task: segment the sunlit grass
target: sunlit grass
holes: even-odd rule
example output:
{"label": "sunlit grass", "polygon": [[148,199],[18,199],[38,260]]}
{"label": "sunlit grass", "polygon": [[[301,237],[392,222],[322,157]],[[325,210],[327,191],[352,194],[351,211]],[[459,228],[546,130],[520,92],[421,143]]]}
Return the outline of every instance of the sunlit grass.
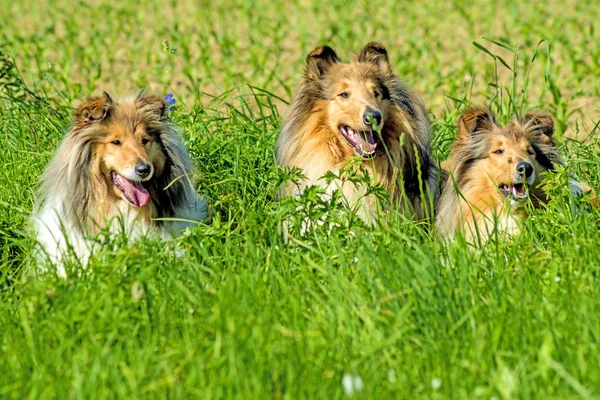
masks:
{"label": "sunlit grass", "polygon": [[[534,3],[500,4],[434,1],[423,4],[399,2],[251,2],[227,0],[194,6],[193,1],[171,2],[15,2],[0,10],[3,26],[0,35],[0,333],[0,398],[135,398],[139,397],[264,398],[345,398],[344,378],[363,384],[352,388],[354,398],[596,398],[600,389],[599,213],[564,192],[569,172],[600,188],[600,145],[596,136],[600,90],[595,2],[581,2],[555,7]],[[526,221],[522,234],[510,241],[493,240],[483,249],[469,250],[464,240],[442,244],[433,231],[392,213],[380,227],[368,227],[338,204],[323,201],[314,189],[299,199],[277,201],[277,185],[295,174],[276,169],[273,150],[282,113],[302,72],[304,55],[321,43],[330,43],[345,57],[373,39],[386,43],[393,65],[403,79],[418,90],[434,121],[434,155],[442,161],[454,136],[456,118],[467,104],[489,105],[503,122],[533,106],[553,112],[568,170],[550,177],[547,187],[554,199]],[[213,218],[175,241],[178,251],[156,239],[128,245],[120,238],[107,238],[106,250],[93,256],[90,273],[61,279],[50,273],[40,280],[31,259],[33,239],[27,225],[40,175],[70,123],[71,108],[87,96],[107,90],[118,96],[142,88],[177,96],[173,114],[196,166],[198,191],[209,200]],[[283,222],[319,219],[325,215],[336,224],[317,225],[303,236],[297,229],[286,243],[282,230]]]}

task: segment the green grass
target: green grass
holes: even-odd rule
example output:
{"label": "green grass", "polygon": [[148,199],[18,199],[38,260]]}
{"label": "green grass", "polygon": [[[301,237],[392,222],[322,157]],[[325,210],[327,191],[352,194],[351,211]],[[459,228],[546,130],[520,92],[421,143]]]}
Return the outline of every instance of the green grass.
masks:
{"label": "green grass", "polygon": [[[406,82],[417,89],[430,112],[435,131],[434,152],[442,160],[455,133],[454,122],[465,104],[488,104],[504,122],[523,110],[539,106],[553,112],[570,171],[600,189],[600,147],[595,127],[600,118],[600,95],[597,5],[592,1],[572,1],[554,6],[530,3],[448,2],[305,2],[227,0],[194,6],[194,1],[108,2],[37,1],[13,2],[0,10],[0,297],[0,398],[347,398],[341,380],[347,375],[360,375],[364,388],[351,398],[485,398],[600,398],[600,247],[599,213],[564,194],[567,172],[551,177],[548,187],[554,199],[526,222],[523,233],[511,241],[493,240],[485,248],[471,252],[462,240],[444,245],[431,230],[395,215],[382,227],[369,228],[334,204],[322,203],[313,191],[299,200],[275,201],[276,186],[288,175],[275,167],[273,150],[281,115],[302,72],[304,55],[321,43],[330,43],[345,56],[373,39],[386,43],[393,65]],[[130,246],[118,238],[109,238],[108,249],[92,258],[91,273],[63,280],[52,275],[38,278],[31,257],[33,238],[27,226],[39,177],[69,125],[73,106],[104,89],[118,96],[144,87],[159,93],[175,93],[179,104],[173,114],[196,164],[198,191],[210,201],[214,219],[176,240],[184,251],[177,257],[160,241],[147,240]],[[280,227],[289,218],[319,217],[324,211],[341,225],[330,231],[324,226],[285,245]]]}

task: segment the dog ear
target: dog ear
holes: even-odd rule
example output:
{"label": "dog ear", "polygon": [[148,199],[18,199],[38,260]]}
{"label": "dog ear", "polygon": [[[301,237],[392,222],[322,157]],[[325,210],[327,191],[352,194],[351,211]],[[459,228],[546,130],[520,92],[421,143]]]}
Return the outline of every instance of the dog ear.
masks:
{"label": "dog ear", "polygon": [[382,69],[387,71],[391,70],[387,51],[384,46],[380,43],[376,42],[371,42],[366,45],[361,51],[358,57],[358,62],[370,63],[375,65]]}
{"label": "dog ear", "polygon": [[492,130],[496,125],[495,117],[493,113],[486,108],[480,107],[475,107],[473,108],[469,108],[463,112],[458,121],[458,132],[459,136],[467,137],[479,132],[486,132]]}
{"label": "dog ear", "polygon": [[146,92],[142,91],[137,94],[136,100],[136,104],[139,108],[143,108],[149,111],[157,116],[161,120],[166,117],[167,106],[164,99],[162,97],[144,93]]}
{"label": "dog ear", "polygon": [[555,132],[555,126],[554,121],[552,117],[548,112],[540,110],[532,110],[527,113],[522,119],[522,121],[532,127],[533,130],[538,131],[551,138]]}
{"label": "dog ear", "polygon": [[75,124],[81,126],[85,126],[105,119],[109,114],[110,110],[114,104],[114,101],[107,92],[103,92],[103,96],[88,98],[82,105],[78,107],[75,113]]}
{"label": "dog ear", "polygon": [[320,78],[325,75],[328,70],[333,64],[341,62],[341,60],[332,48],[326,45],[323,45],[313,50],[306,58],[307,69],[306,70],[306,76],[310,78]]}

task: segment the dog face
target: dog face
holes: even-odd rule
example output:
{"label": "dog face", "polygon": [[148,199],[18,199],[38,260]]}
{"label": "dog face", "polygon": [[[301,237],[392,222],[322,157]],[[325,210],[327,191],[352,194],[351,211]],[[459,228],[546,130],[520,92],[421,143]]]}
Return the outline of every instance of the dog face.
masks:
{"label": "dog face", "polygon": [[535,151],[532,145],[528,139],[524,137],[513,137],[501,134],[494,134],[490,139],[488,156],[475,164],[481,164],[482,169],[481,172],[494,182],[503,196],[514,201],[524,200],[527,196],[527,187],[534,187],[538,185],[541,173],[547,170],[536,160]]}
{"label": "dog face", "polygon": [[327,111],[327,123],[331,132],[337,132],[346,144],[357,154],[367,159],[372,157],[382,148],[378,132],[384,134],[386,119],[390,105],[390,92],[385,83],[391,73],[387,53],[383,45],[372,43],[365,46],[355,62],[348,64],[343,63],[334,51],[328,46],[319,47],[309,54],[307,60],[306,80],[317,84]]}
{"label": "dog face", "polygon": [[532,194],[537,198],[544,197],[543,192],[539,187],[543,173],[554,168],[552,160],[558,158],[553,140],[554,126],[551,116],[544,112],[535,112],[529,113],[519,121],[514,121],[507,126],[501,126],[496,123],[495,118],[487,109],[472,109],[467,111],[459,118],[459,147],[464,152],[462,165],[466,167],[459,176],[460,180],[480,189],[485,188],[500,201],[507,200],[514,204],[520,203]]}
{"label": "dog face", "polygon": [[140,94],[134,100],[117,103],[106,92],[104,97],[91,99],[84,103],[76,112],[75,129],[80,129],[81,134],[93,135],[96,140],[93,153],[93,157],[101,172],[109,192],[113,197],[122,199],[138,207],[144,207],[150,199],[148,188],[150,181],[162,173],[166,160],[160,140],[160,131],[158,127],[164,117],[165,107],[163,100],[158,97]]}

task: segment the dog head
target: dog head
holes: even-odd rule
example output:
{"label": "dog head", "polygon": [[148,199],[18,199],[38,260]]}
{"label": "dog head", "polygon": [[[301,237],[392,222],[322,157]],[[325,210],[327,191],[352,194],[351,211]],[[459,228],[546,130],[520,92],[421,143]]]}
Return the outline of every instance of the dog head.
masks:
{"label": "dog head", "polygon": [[91,156],[99,169],[108,189],[109,194],[122,199],[138,207],[143,207],[150,199],[148,188],[149,183],[163,172],[166,159],[160,140],[161,128],[164,123],[166,106],[163,100],[159,97],[142,93],[133,98],[117,102],[106,93],[102,96],[88,99],[76,110],[73,132],[74,136],[93,138],[94,144]]}
{"label": "dog head", "polygon": [[307,56],[306,61],[305,82],[312,84],[320,99],[324,102],[327,114],[327,122],[331,131],[336,132],[355,153],[367,159],[372,157],[382,148],[378,132],[385,135],[385,126],[391,104],[389,84],[393,77],[385,47],[378,43],[369,43],[362,50],[354,62],[348,64],[342,62],[333,49],[327,46],[318,47]]}
{"label": "dog head", "polygon": [[453,152],[455,161],[454,168],[458,184],[464,186],[469,182],[479,182],[478,187],[487,187],[498,196],[509,200],[513,204],[521,202],[531,194],[539,198],[544,194],[538,187],[543,173],[554,169],[555,163],[560,163],[553,137],[554,131],[554,122],[548,113],[541,111],[528,112],[524,117],[505,126],[499,125],[491,111],[481,108],[473,108],[465,111],[458,120],[458,138]]}

